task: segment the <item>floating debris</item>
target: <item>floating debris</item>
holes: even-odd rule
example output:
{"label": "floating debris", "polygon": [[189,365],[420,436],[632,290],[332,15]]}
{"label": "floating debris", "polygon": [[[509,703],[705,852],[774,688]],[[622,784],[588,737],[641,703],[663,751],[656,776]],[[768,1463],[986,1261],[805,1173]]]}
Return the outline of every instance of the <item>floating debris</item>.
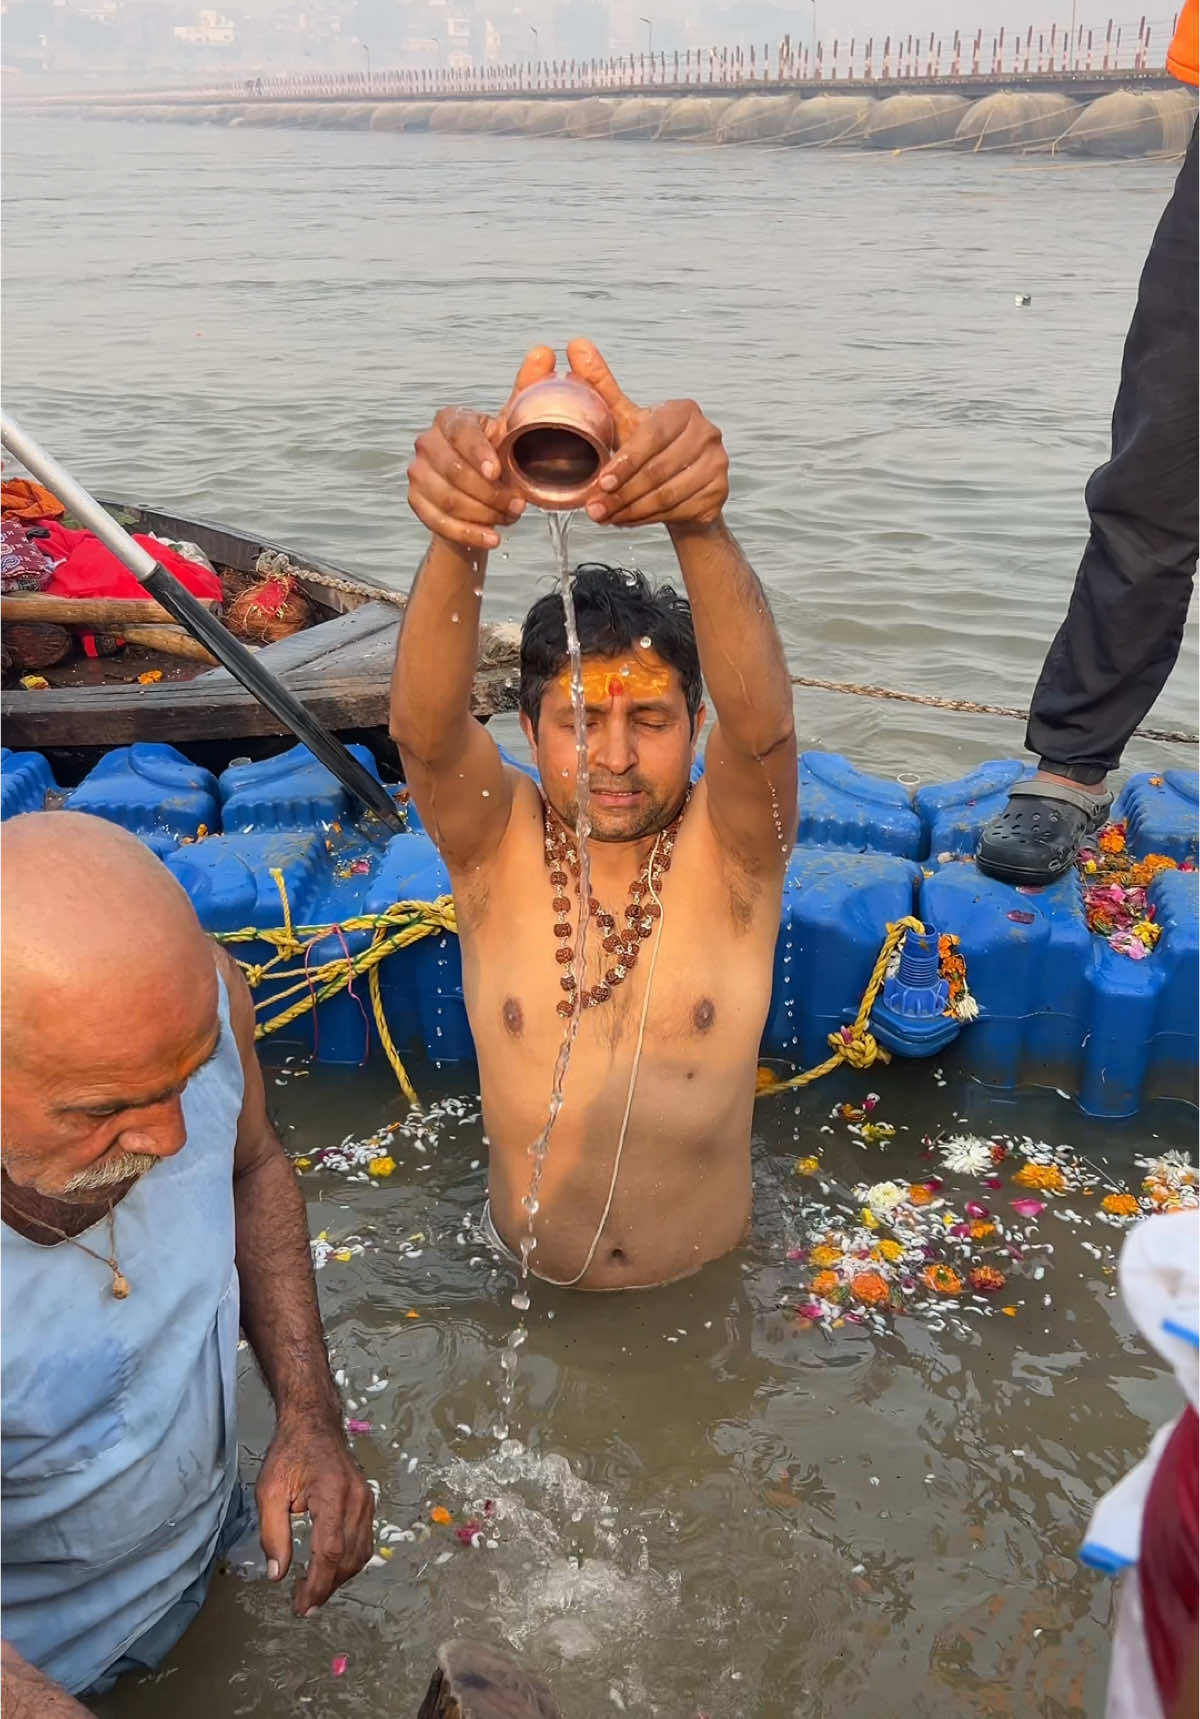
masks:
{"label": "floating debris", "polygon": [[[391,1177],[401,1166],[400,1147],[406,1144],[419,1154],[426,1155],[455,1137],[460,1127],[467,1128],[481,1120],[478,1098],[448,1096],[423,1110],[412,1109],[406,1117],[389,1122],[362,1140],[349,1135],[336,1145],[307,1150],[292,1162],[298,1170],[338,1174],[366,1182]],[[293,1070],[297,1076],[308,1071]]]}
{"label": "floating debris", "polygon": [[323,1230],[315,1237],[310,1239],[310,1246],[313,1270],[322,1270],[331,1259],[339,1263],[346,1263],[356,1256],[365,1253],[368,1244],[361,1238],[354,1236],[349,1237],[340,1242],[331,1242],[327,1231]]}
{"label": "floating debris", "polygon": [[[1019,1300],[997,1307],[993,1298],[1017,1279],[1043,1279],[1054,1245],[1039,1234],[1038,1223],[1047,1213],[1077,1229],[1091,1222],[1122,1228],[1153,1211],[1181,1209],[1200,1202],[1200,1175],[1181,1151],[1136,1161],[1142,1177],[1140,1191],[1124,1188],[1071,1147],[1023,1138],[956,1135],[923,1141],[926,1158],[936,1156],[944,1172],[976,1184],[955,1193],[938,1174],[906,1182],[898,1178],[849,1188],[821,1179],[818,1194],[805,1195],[796,1216],[802,1233],[786,1251],[787,1262],[803,1267],[805,1280],[796,1295],[785,1298],[798,1330],[865,1323],[883,1331],[890,1315],[922,1316],[934,1330],[944,1328],[948,1315],[965,1334],[964,1314],[1017,1316]],[[831,1113],[855,1136],[863,1129],[863,1107],[841,1103]],[[1081,1245],[1109,1273],[1116,1263],[1112,1250],[1081,1239]],[[820,1160],[810,1156],[794,1162],[798,1176],[819,1176]],[[994,1195],[1008,1193],[1005,1212],[997,1211]]]}

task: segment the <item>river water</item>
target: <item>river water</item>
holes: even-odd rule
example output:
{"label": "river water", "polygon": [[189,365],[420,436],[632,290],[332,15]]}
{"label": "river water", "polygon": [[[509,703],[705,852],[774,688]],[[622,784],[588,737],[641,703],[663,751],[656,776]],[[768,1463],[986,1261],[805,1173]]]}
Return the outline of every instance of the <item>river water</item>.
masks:
{"label": "river water", "polygon": [[[245,525],[401,586],[422,554],[402,483],[412,439],[444,401],[498,406],[526,345],[592,335],[636,398],[693,393],[725,431],[733,467],[732,523],[771,590],[795,672],[1022,705],[1065,605],[1083,536],[1082,481],[1104,455],[1124,329],[1171,165],[548,143],[514,138],[236,131],[42,120],[7,127],[5,404],[96,490]],[[837,1186],[927,1174],[926,1133],[997,1130],[1075,1146],[1135,1187],[1134,1156],[1191,1143],[1192,1116],[1170,1109],[1102,1130],[1052,1094],[1002,1104],[920,1064],[876,1077],[895,1138],[869,1152],[831,1108],[866,1089],[855,1077],[759,1106],[753,1240],[688,1283],[622,1299],[536,1290],[512,1420],[527,1449],[499,1457],[489,1436],[513,1281],[472,1237],[485,1160],[472,1073],[414,1064],[419,1091],[439,1104],[425,1138],[395,1137],[393,1174],[360,1181],[319,1162],[303,1174],[314,1228],[340,1247],[318,1276],[333,1354],[366,1432],[354,1444],[380,1492],[389,1553],[315,1618],[297,1624],[267,1585],[226,1578],[164,1671],[101,1704],[109,1717],[415,1713],[437,1642],[459,1632],[506,1641],[549,1674],[567,1715],[855,1716],[1082,1715],[1099,1711],[1110,1623],[1108,1590],[1071,1561],[1092,1501],[1140,1451],[1175,1399],[1111,1298],[1117,1231],[1080,1198],[1041,1220],[1046,1252],[1006,1290],[1016,1310],[828,1329],[795,1317],[803,1274],[786,1256],[815,1226],[792,1160],[819,1148]],[[944,779],[1021,747],[1018,724],[803,692],[796,703],[800,736],[879,772]],[[312,1071],[288,1062],[267,1086],[288,1150],[307,1156],[398,1119],[399,1101],[387,1071]],[[531,519],[512,534],[488,573],[488,613],[515,617],[554,576],[543,530]],[[581,520],[575,551],[670,570],[669,549],[654,533],[616,542]],[[1194,629],[1153,720],[1191,727],[1197,668]],[[242,1437],[252,1474],[271,1422],[246,1356]],[[474,1511],[492,1545],[463,1546],[453,1533]],[[1182,761],[1135,744],[1129,765]]]}

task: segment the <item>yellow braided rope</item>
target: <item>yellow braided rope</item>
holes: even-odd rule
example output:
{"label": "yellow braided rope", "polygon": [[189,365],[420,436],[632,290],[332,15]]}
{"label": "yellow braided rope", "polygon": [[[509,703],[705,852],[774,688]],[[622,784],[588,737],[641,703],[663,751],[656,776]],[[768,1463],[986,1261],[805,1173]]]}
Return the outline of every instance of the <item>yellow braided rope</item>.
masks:
{"label": "yellow braided rope", "polygon": [[925,927],[921,921],[910,916],[887,924],[887,933],[863,994],[856,1017],[851,1026],[827,1036],[833,1054],[823,1062],[808,1070],[783,1080],[771,1080],[757,1087],[756,1096],[762,1097],[806,1086],[845,1063],[858,1070],[867,1070],[877,1061],[890,1062],[891,1054],[871,1035],[867,1024],[893,954],[909,930],[924,934]]}
{"label": "yellow braided rope", "polygon": [[[336,924],[295,927],[285,880],[279,868],[269,871],[280,896],[284,924],[279,928],[247,928],[217,935],[217,941],[227,945],[260,940],[276,950],[266,963],[238,962],[252,991],[269,978],[284,984],[270,999],[255,1002],[255,1013],[269,1008],[279,1011],[257,1021],[254,1035],[259,1039],[279,1030],[349,987],[356,976],[366,973],[373,1014],[380,1041],[399,1084],[409,1102],[419,1109],[419,1100],[392,1038],[386,1019],[378,975],[379,965],[388,955],[431,935],[458,932],[453,897],[443,896],[434,901],[397,902],[380,914],[354,916]],[[342,955],[317,964],[286,967],[281,964],[304,955],[319,942],[332,935],[371,931],[373,940],[355,956]]]}

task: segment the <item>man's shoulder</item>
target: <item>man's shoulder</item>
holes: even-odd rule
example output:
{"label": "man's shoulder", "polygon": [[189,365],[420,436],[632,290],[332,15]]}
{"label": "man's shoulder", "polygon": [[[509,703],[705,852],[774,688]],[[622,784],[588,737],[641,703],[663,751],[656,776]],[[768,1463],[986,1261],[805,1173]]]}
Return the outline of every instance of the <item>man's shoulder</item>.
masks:
{"label": "man's shoulder", "polygon": [[522,887],[527,887],[527,868],[530,857],[541,849],[543,812],[543,801],[539,785],[525,770],[506,762],[505,771],[511,786],[511,806],[504,830],[492,852],[467,864],[456,864],[444,854],[461,920],[464,907],[475,919],[515,867],[521,867]]}

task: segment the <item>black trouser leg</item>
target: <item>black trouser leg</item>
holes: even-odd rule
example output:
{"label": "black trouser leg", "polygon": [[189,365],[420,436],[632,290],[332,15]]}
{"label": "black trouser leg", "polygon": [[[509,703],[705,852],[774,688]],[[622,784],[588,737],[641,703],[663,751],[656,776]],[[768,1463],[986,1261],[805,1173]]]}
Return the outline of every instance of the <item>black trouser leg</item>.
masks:
{"label": "black trouser leg", "polygon": [[1084,492],[1091,528],[1065,619],[1049,651],[1032,700],[1026,743],[1048,769],[1094,783],[1119,763],[1124,746],[1159,694],[1178,656],[1197,561],[1198,531],[1197,133],[1194,127],[1182,169],[1154,237],[1140,281],[1137,302],[1125,346],[1113,421],[1111,458],[1092,475]]}

